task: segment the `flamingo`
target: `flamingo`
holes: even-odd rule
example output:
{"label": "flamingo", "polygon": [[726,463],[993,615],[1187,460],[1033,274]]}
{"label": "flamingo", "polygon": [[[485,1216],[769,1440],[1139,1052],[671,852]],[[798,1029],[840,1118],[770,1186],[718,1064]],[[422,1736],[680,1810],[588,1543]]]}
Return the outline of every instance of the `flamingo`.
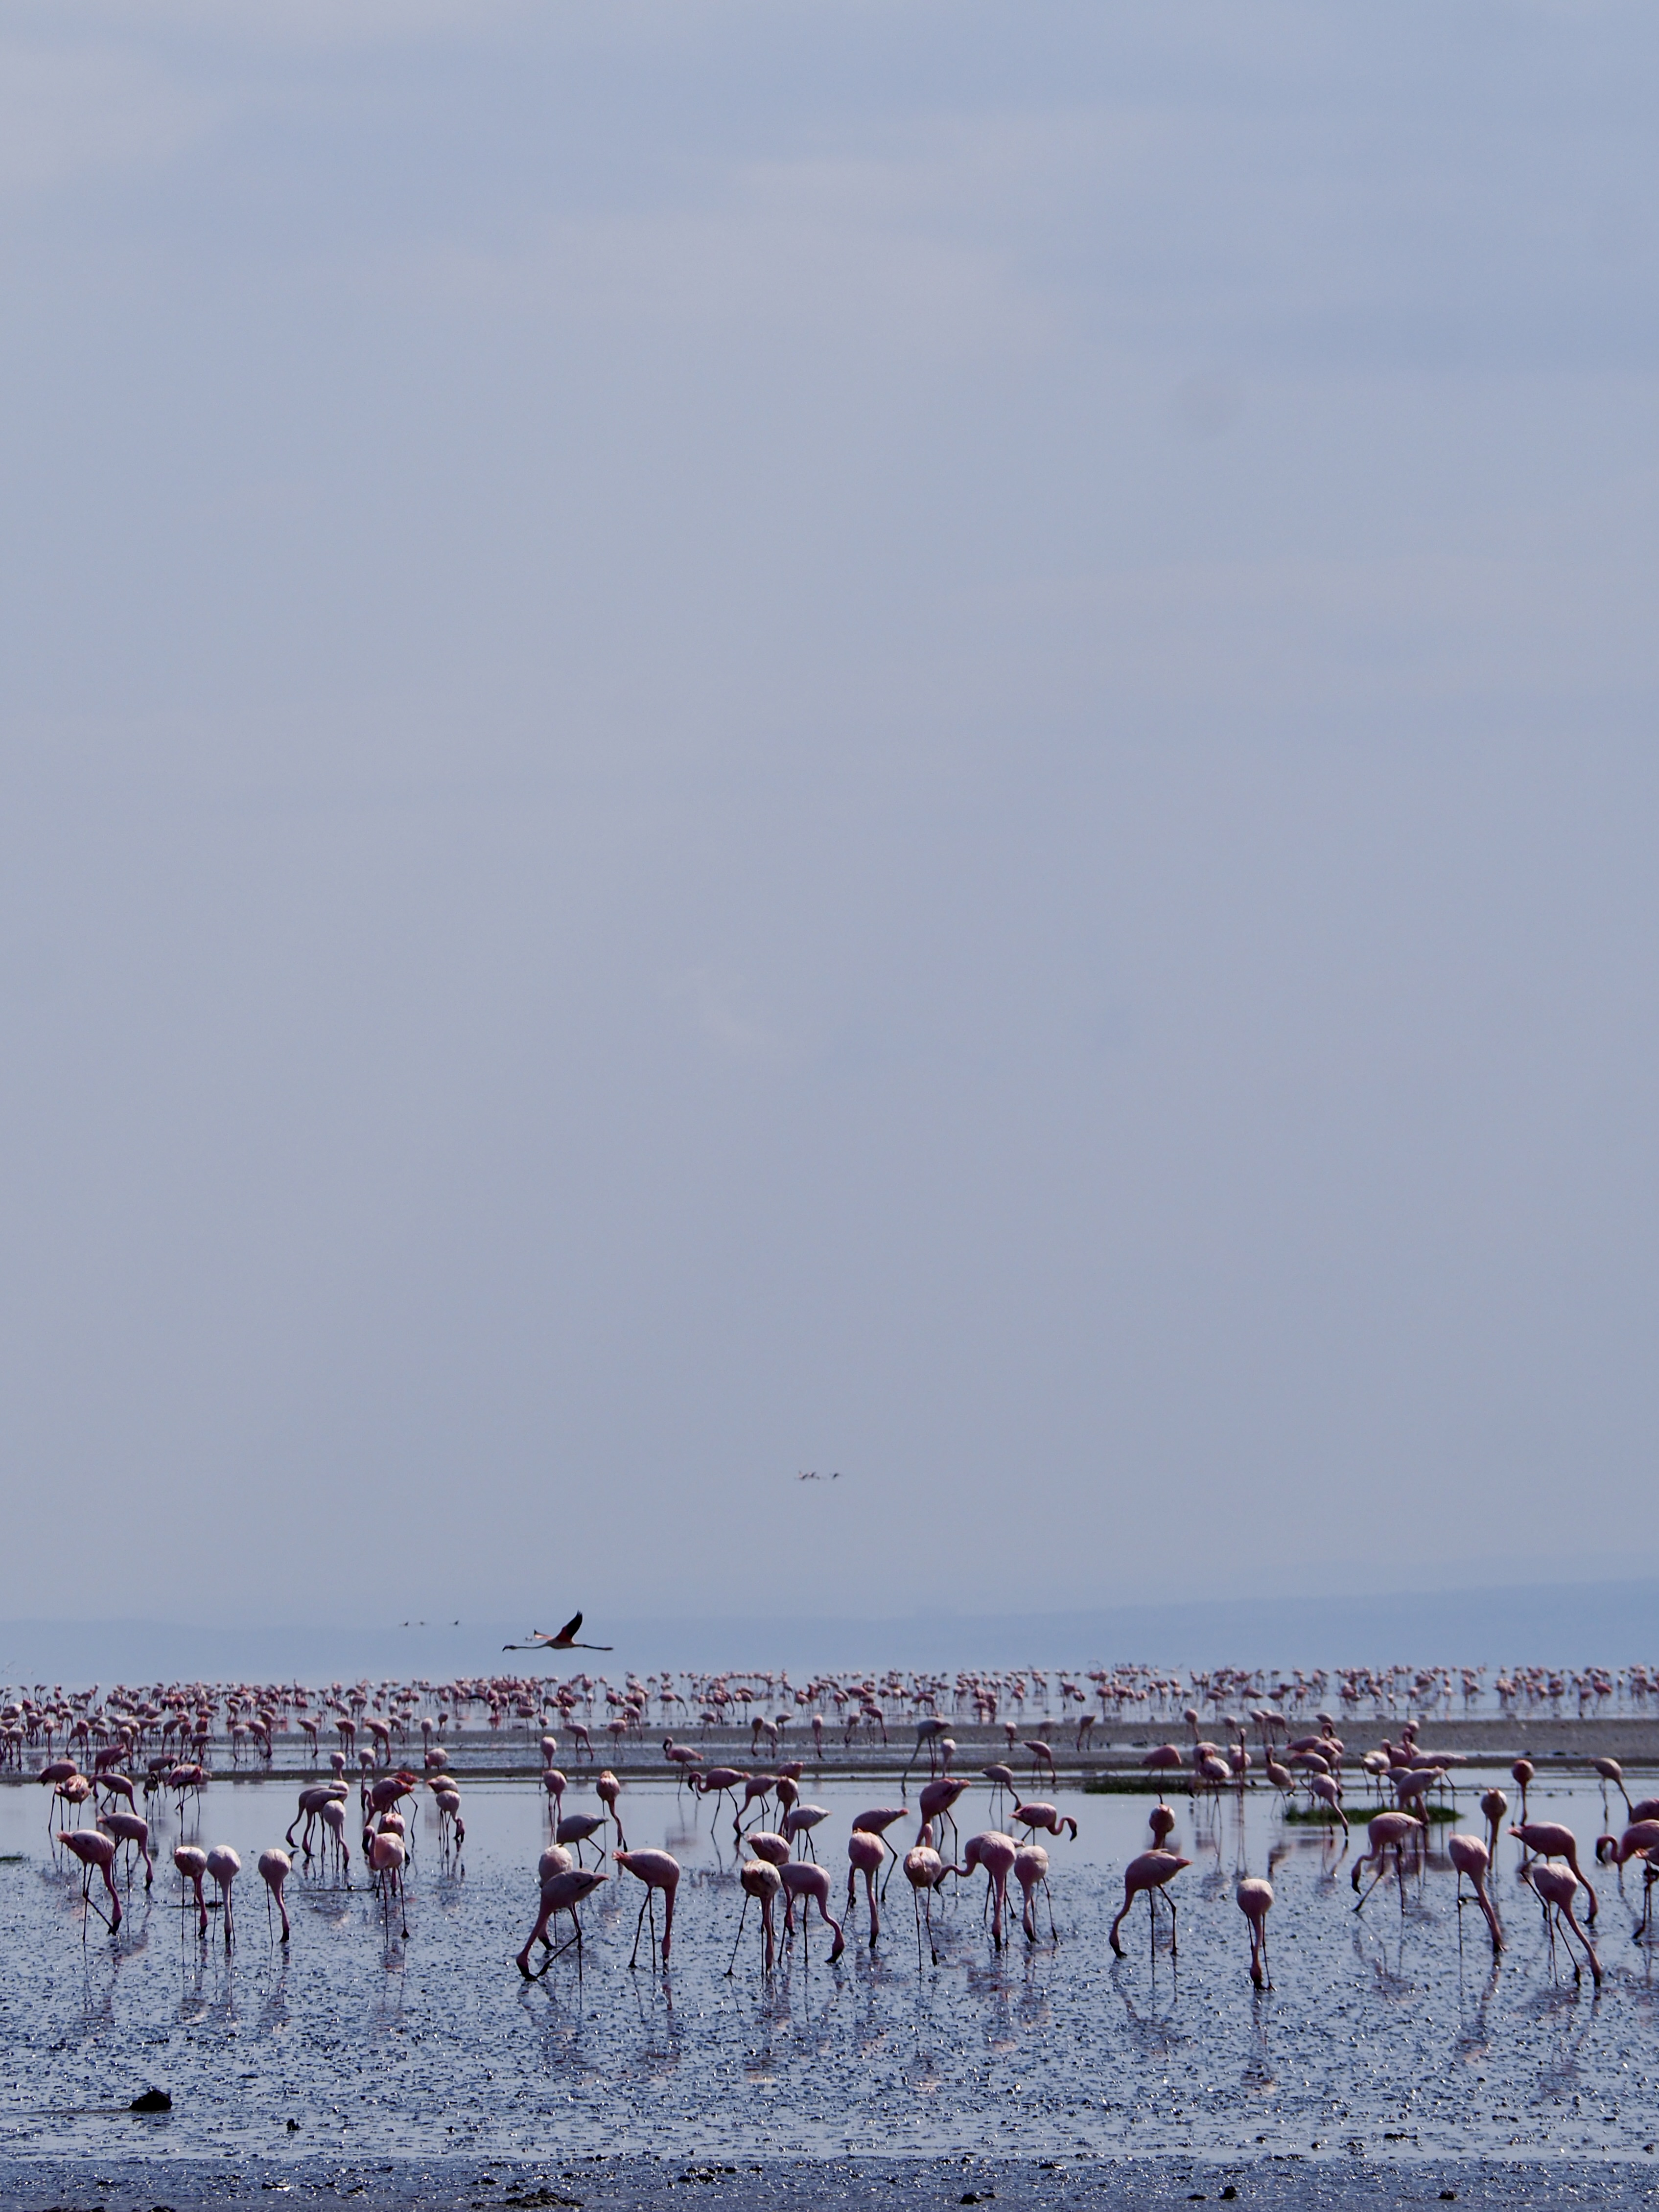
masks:
{"label": "flamingo", "polygon": [[962,1879],[981,1866],[987,1875],[986,1905],[991,1912],[994,1946],[1000,1950],[1003,1941],[1003,1918],[1007,1905],[1007,1882],[1014,1869],[1018,1847],[1011,1838],[999,1831],[987,1831],[969,1837],[964,1847],[964,1865],[951,1870]]}
{"label": "flamingo", "polygon": [[827,1871],[815,1862],[791,1861],[778,1869],[786,1903],[784,1931],[785,1942],[792,1938],[794,1908],[797,1898],[801,1900],[802,1939],[805,1942],[811,1901],[816,1900],[820,1918],[831,1928],[834,1939],[830,1955],[832,1964],[845,1948],[841,1925],[827,1911],[830,1883]]}
{"label": "flamingo", "polygon": [[[609,1877],[601,1870],[574,1866],[566,1872],[558,1874],[542,1883],[538,1918],[515,1961],[525,1980],[540,1978],[530,1971],[529,1960],[533,1946],[540,1940],[550,1954],[540,1972],[543,1973],[573,1941],[580,1966],[582,1954],[581,1925],[576,1907]],[[559,1950],[554,1950],[546,1934],[549,1924],[561,1911],[570,1912],[575,1933]]]}
{"label": "flamingo", "polygon": [[292,1871],[292,1863],[286,1852],[272,1848],[260,1852],[256,1868],[266,1887],[268,1923],[271,1904],[274,1902],[280,1917],[282,1944],[287,1945],[290,1937],[290,1925],[284,1894],[284,1886]]}
{"label": "flamingo", "polygon": [[1454,1833],[1447,1838],[1447,1850],[1458,1875],[1457,1903],[1460,1913],[1465,1902],[1461,1886],[1466,1875],[1473,1884],[1475,1898],[1488,1924],[1495,1957],[1505,1948],[1501,1928],[1486,1887],[1491,1856],[1485,1840],[1473,1834]]}
{"label": "flamingo", "polygon": [[1250,1978],[1257,1990],[1272,1987],[1268,1977],[1266,1933],[1266,1917],[1274,1902],[1274,1893],[1270,1882],[1262,1877],[1241,1876],[1235,1887],[1235,1901],[1248,1923],[1250,1947]]}
{"label": "flamingo", "polygon": [[1351,1886],[1358,1893],[1363,1869],[1375,1860],[1378,1871],[1364,1893],[1359,1897],[1354,1910],[1358,1912],[1383,1875],[1387,1854],[1393,1851],[1399,1881],[1402,1917],[1404,1913],[1406,1885],[1404,1849],[1406,1843],[1424,1834],[1424,1823],[1406,1812],[1394,1810],[1377,1814],[1368,1823],[1368,1848],[1353,1864]]}
{"label": "flamingo", "polygon": [[630,1850],[625,1848],[613,1852],[613,1859],[646,1885],[629,1963],[630,1970],[635,1969],[640,1931],[649,1912],[650,1921],[653,1972],[656,1969],[656,1936],[655,1919],[655,1898],[660,1890],[665,1896],[665,1923],[661,1942],[661,1957],[665,1971],[668,1964],[676,1891],[681,1871],[679,1862],[665,1850],[647,1849]]}
{"label": "flamingo", "polygon": [[218,1844],[206,1853],[205,1871],[219,1888],[223,1911],[223,1926],[226,1950],[231,1948],[234,1930],[232,1896],[232,1885],[241,1869],[241,1859],[230,1846]]}
{"label": "flamingo", "polygon": [[931,1826],[924,1823],[921,1840],[905,1855],[903,1864],[906,1878],[912,1887],[917,1920],[919,1972],[921,1962],[921,1926],[924,1899],[925,1896],[929,1944],[935,1965],[938,1964],[936,1950],[933,1950],[930,1917],[931,1895],[941,1885],[948,1869],[933,1844]]}
{"label": "flamingo", "polygon": [[1070,1838],[1075,1840],[1078,1832],[1078,1824],[1073,1816],[1062,1815],[1053,1804],[1040,1800],[1015,1806],[1012,1819],[1029,1831],[1047,1832],[1058,1838],[1064,1830],[1069,1831]]}
{"label": "flamingo", "polygon": [[[1601,1986],[1602,1970],[1590,1937],[1577,1920],[1574,1911],[1574,1900],[1580,1879],[1566,1867],[1541,1857],[1529,1862],[1522,1869],[1522,1878],[1529,1881],[1540,1901],[1553,1959],[1556,1927],[1571,1931],[1583,1946],[1596,1989]],[[1570,1947],[1576,1981],[1582,1978],[1579,1965]]]}
{"label": "flamingo", "polygon": [[1109,1928],[1109,1942],[1113,1953],[1119,1957],[1125,1956],[1117,1932],[1131,1908],[1137,1893],[1146,1893],[1152,1919],[1153,1940],[1156,1944],[1156,1904],[1161,1896],[1171,1915],[1171,1954],[1176,1954],[1176,1906],[1168,1894],[1166,1885],[1192,1862],[1175,1853],[1159,1848],[1142,1853],[1131,1862],[1125,1871],[1125,1903]]}
{"label": "flamingo", "polygon": [[135,1847],[144,1868],[146,1890],[153,1885],[153,1866],[149,1850],[149,1824],[143,1817],[132,1813],[108,1812],[100,1816],[99,1825],[119,1844]]}
{"label": "flamingo", "polygon": [[[184,1880],[193,1887],[199,1922],[199,1934],[204,1936],[208,1928],[208,1913],[203,1889],[203,1880],[207,1866],[207,1853],[198,1845],[181,1844],[175,1846],[173,1854],[174,1863]],[[181,1907],[188,1900],[181,1896]]]}
{"label": "flamingo", "polygon": [[1522,1841],[1527,1850],[1538,1854],[1547,1860],[1563,1859],[1589,1897],[1589,1920],[1594,1924],[1599,1909],[1596,1894],[1579,1867],[1576,1837],[1571,1830],[1558,1823],[1523,1823],[1511,1826],[1510,1832]]}
{"label": "flamingo", "polygon": [[1052,1896],[1048,1883],[1049,1861],[1046,1849],[1031,1841],[1016,1849],[1013,1871],[1023,1893],[1022,1923],[1028,1940],[1034,1943],[1038,1940],[1034,1909],[1034,1893],[1040,1885],[1047,1901],[1052,1941],[1058,1941],[1052,1914]]}
{"label": "flamingo", "polygon": [[112,1902],[112,1918],[107,1922],[113,1934],[119,1927],[123,1911],[112,1871],[117,1846],[111,1837],[95,1829],[76,1827],[64,1830],[61,1841],[83,1868],[82,1899],[91,1911],[90,1885],[93,1870],[101,1874]]}
{"label": "flamingo", "polygon": [[881,1837],[855,1828],[848,1841],[849,1867],[846,1909],[850,1917],[854,1905],[857,1875],[861,1872],[864,1875],[870,1922],[869,1944],[873,1949],[879,1938],[879,1918],[875,1876],[882,1870],[887,1849]]}
{"label": "flamingo", "polygon": [[579,1611],[560,1630],[551,1635],[537,1630],[529,1631],[526,1643],[503,1644],[503,1650],[580,1650],[610,1651],[613,1647],[576,1641],[583,1620],[583,1613]]}
{"label": "flamingo", "polygon": [[615,1827],[619,1848],[625,1851],[627,1848],[625,1837],[623,1833],[616,1802],[622,1786],[611,1769],[601,1770],[595,1785],[595,1793],[606,1808]]}
{"label": "flamingo", "polygon": [[776,1948],[772,1906],[782,1887],[782,1876],[778,1865],[769,1860],[757,1856],[746,1861],[739,1875],[745,1899],[727,1976],[733,1974],[749,1900],[753,1899],[759,1903],[763,1935],[763,1975],[769,1977],[774,1969]]}

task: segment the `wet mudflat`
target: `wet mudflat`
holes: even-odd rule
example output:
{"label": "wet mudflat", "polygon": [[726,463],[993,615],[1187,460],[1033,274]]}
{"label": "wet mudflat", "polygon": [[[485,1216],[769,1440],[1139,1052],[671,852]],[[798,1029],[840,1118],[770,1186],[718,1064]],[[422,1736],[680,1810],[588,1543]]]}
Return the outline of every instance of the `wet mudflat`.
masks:
{"label": "wet mudflat", "polygon": [[[1357,1917],[1339,1838],[1284,1823],[1266,1792],[1199,1812],[1178,1801],[1180,1955],[1137,1904],[1119,1963],[1106,1944],[1126,1860],[1146,1842],[1147,1797],[1066,1795],[1079,1840],[1049,1840],[1058,1942],[991,1946],[977,1877],[935,1913],[937,1965],[918,1952],[909,1893],[896,1875],[874,1954],[861,1906],[835,1966],[820,1928],[763,1987],[754,1913],[728,1979],[741,1903],[729,1808],[637,1785],[622,1800],[630,1843],[669,1848],[684,1863],[671,1972],[627,1969],[641,1888],[620,1870],[585,1912],[586,1947],[527,1985],[511,1963],[532,1923],[546,1814],[532,1784],[469,1786],[465,1853],[446,1864],[424,1807],[415,1826],[406,1940],[354,1869],[351,1888],[320,1872],[290,1887],[295,1934],[286,1953],[271,1940],[253,1861],[292,1816],[290,1784],[215,1786],[185,1832],[241,1852],[235,1948],[181,1919],[168,1852],[181,1832],[160,1809],[156,1888],[134,1887],[119,1936],[83,1917],[79,1876],[47,1844],[46,1792],[0,1790],[0,2196],[6,2203],[192,2204],[280,2197],[385,2203],[758,2202],[809,2192],[817,2201],[1021,2203],[1217,2199],[1226,2186],[1253,2202],[1383,2201],[1564,2202],[1659,2195],[1659,2057],[1651,1948],[1632,1942],[1641,1885],[1598,1875],[1602,1994],[1548,1956],[1538,1903],[1515,1879],[1519,1848],[1505,1839],[1497,1892],[1510,1948],[1495,1965],[1482,1922],[1466,1911],[1461,1946],[1451,1873],[1438,1863],[1406,1902],[1387,1884]],[[1271,1991],[1253,1992],[1234,1884],[1239,1872],[1272,1873]],[[830,1810],[816,1843],[843,1898],[849,1819],[881,1790],[807,1786]],[[1604,1821],[1595,1784],[1534,1792],[1534,1814],[1574,1826],[1586,1850]],[[171,2113],[137,2119],[124,2107],[151,2084],[171,2092]],[[986,1790],[958,1808],[965,1832],[992,1824]],[[595,1808],[575,1776],[565,1810]]]}

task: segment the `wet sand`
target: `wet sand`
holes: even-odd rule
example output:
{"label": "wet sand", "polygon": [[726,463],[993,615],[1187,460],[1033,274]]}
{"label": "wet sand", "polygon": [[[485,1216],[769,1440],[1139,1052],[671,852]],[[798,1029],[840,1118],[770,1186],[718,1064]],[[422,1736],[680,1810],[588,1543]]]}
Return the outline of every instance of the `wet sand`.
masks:
{"label": "wet sand", "polygon": [[1478,2212],[1510,2212],[1510,2208],[1649,2207],[1659,2201],[1656,2160],[1479,2162],[1461,2159],[1418,2164],[1277,2157],[1267,2161],[1080,2159],[1054,2162],[965,2155],[948,2159],[869,2158],[715,2165],[649,2156],[470,2164],[339,2165],[319,2172],[244,2159],[231,2173],[203,2161],[155,2164],[110,2158],[50,2179],[38,2167],[0,2160],[0,2202],[14,2212],[220,2212],[227,2206],[351,2207],[357,2212],[546,2212],[563,2207],[590,2212],[778,2212],[778,2207],[829,2206],[867,2212],[949,2212],[966,2204],[995,2205],[1000,2212],[1054,2212],[1080,2205],[1110,2212],[1186,2212],[1195,2200],[1268,2212],[1379,2212],[1453,2202]]}

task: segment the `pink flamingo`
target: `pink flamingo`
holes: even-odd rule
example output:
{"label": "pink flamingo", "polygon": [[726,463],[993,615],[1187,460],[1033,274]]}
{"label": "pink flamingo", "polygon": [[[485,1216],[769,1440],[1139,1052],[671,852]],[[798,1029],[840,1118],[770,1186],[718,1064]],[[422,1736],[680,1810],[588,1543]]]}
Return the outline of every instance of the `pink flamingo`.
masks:
{"label": "pink flamingo", "polygon": [[219,1888],[223,1911],[223,1926],[226,1950],[230,1948],[234,1934],[232,1894],[232,1885],[241,1869],[240,1857],[231,1847],[222,1845],[210,1849],[206,1854],[205,1872]]}
{"label": "pink flamingo", "polygon": [[1527,1796],[1528,1786],[1535,1774],[1534,1765],[1529,1759],[1523,1757],[1514,1762],[1511,1770],[1512,1778],[1521,1791],[1521,1816],[1523,1823],[1528,1820]]}
{"label": "pink flamingo", "polygon": [[1175,1816],[1172,1809],[1160,1799],[1149,1817],[1149,1826],[1154,1849],[1167,1848],[1168,1839],[1175,1827]]}
{"label": "pink flamingo", "polygon": [[815,1857],[812,1838],[812,1831],[829,1815],[826,1808],[804,1804],[793,1806],[785,1814],[781,1826],[785,1836],[801,1844],[803,1855]]}
{"label": "pink flamingo", "polygon": [[1156,1747],[1144,1756],[1139,1763],[1144,1770],[1160,1776],[1184,1769],[1186,1763],[1185,1756],[1178,1747],[1167,1743]]}
{"label": "pink flamingo", "polygon": [[[531,1972],[528,1958],[536,1942],[542,1942],[549,1954],[539,1972],[543,1973],[573,1941],[576,1948],[579,1966],[582,1957],[582,1934],[577,1906],[609,1877],[601,1870],[575,1866],[567,1872],[556,1875],[542,1884],[538,1918],[516,1960],[522,1977],[528,1981],[540,1977]],[[570,1915],[575,1935],[557,1950],[553,1949],[546,1932],[557,1914],[566,1911]]]}
{"label": "pink flamingo", "polygon": [[[854,1832],[875,1836],[895,1864],[900,1856],[887,1838],[886,1830],[907,1816],[908,1807],[901,1805],[898,1807],[880,1807],[867,1808],[854,1816],[851,1826]],[[887,1879],[891,1879],[892,1869],[889,1865]]]}
{"label": "pink flamingo", "polygon": [[558,1844],[551,1844],[542,1850],[538,1862],[537,1875],[539,1884],[544,1884],[556,1875],[570,1871],[575,1864],[570,1853]]}
{"label": "pink flamingo", "polygon": [[272,1848],[261,1852],[257,1862],[258,1871],[266,1887],[268,1928],[271,1906],[274,1900],[280,1919],[282,1944],[286,1945],[290,1939],[290,1925],[284,1893],[284,1887],[292,1870],[292,1862],[286,1852]]}
{"label": "pink flamingo", "polygon": [[[200,1936],[205,1936],[208,1925],[208,1913],[203,1889],[203,1879],[206,1871],[207,1856],[206,1851],[198,1845],[180,1844],[174,1848],[173,1858],[175,1867],[186,1881],[192,1886],[198,1915]],[[181,1896],[181,1906],[188,1900]]]}
{"label": "pink flamingo", "polygon": [[388,1928],[392,1897],[395,1895],[399,1903],[402,1936],[408,1937],[404,1880],[407,1853],[400,1823],[394,1828],[391,1824],[395,1815],[383,1815],[381,1826],[367,1838],[365,1854],[371,1877],[380,1876],[383,1912]]}
{"label": "pink flamingo", "polygon": [[1052,1941],[1058,1941],[1052,1914],[1052,1896],[1048,1883],[1049,1861],[1046,1849],[1034,1843],[1028,1843],[1016,1850],[1013,1872],[1022,1889],[1023,1900],[1022,1923],[1028,1941],[1034,1943],[1038,1940],[1034,1907],[1035,1891],[1040,1886],[1047,1901]]}
{"label": "pink flamingo", "polygon": [[1484,1839],[1472,1834],[1455,1833],[1447,1838],[1447,1850],[1458,1876],[1457,1903],[1460,1915],[1465,1901],[1461,1886],[1466,1875],[1472,1883],[1477,1902],[1487,1923],[1495,1957],[1504,1949],[1502,1930],[1486,1886],[1491,1856]]}
{"label": "pink flamingo", "polygon": [[605,1826],[604,1816],[574,1814],[559,1819],[555,1832],[555,1841],[561,1845],[576,1845],[578,1863],[581,1858],[581,1846],[593,1839]]}
{"label": "pink flamingo", "polygon": [[1589,1918],[1593,1924],[1597,1916],[1598,1904],[1595,1893],[1579,1867],[1576,1837],[1571,1830],[1557,1823],[1523,1823],[1511,1826],[1510,1832],[1522,1841],[1526,1850],[1548,1859],[1563,1859],[1589,1896]]}
{"label": "pink flamingo", "polygon": [[61,1838],[65,1847],[83,1868],[82,1897],[88,1909],[95,1911],[90,1896],[91,1875],[95,1869],[101,1874],[112,1902],[113,1913],[108,1923],[113,1934],[119,1927],[123,1911],[113,1874],[116,1847],[112,1838],[95,1829],[76,1827],[64,1830]]}
{"label": "pink flamingo", "polygon": [[1038,1800],[1015,1806],[1013,1819],[1029,1831],[1048,1832],[1058,1839],[1064,1829],[1074,1841],[1078,1832],[1077,1822],[1072,1816],[1062,1815],[1053,1804]]}
{"label": "pink flamingo", "polygon": [[550,1766],[542,1772],[542,1783],[547,1801],[550,1822],[556,1827],[562,1813],[562,1799],[568,1784],[564,1772]]}
{"label": "pink flamingo", "polygon": [[856,1881],[860,1871],[864,1875],[870,1920],[869,1944],[874,1948],[879,1937],[879,1919],[875,1877],[882,1870],[887,1849],[881,1837],[856,1828],[848,1840],[849,1868],[846,1905],[849,1917],[855,1904]]}
{"label": "pink flamingo", "polygon": [[665,1972],[668,1964],[676,1890],[681,1870],[679,1862],[664,1850],[649,1849],[629,1850],[625,1848],[613,1852],[613,1859],[645,1884],[645,1894],[637,1923],[633,1949],[629,1963],[630,1970],[634,1970],[642,1926],[650,1912],[652,1950],[652,1970],[656,1971],[656,1940],[654,1899],[660,1890],[665,1896],[665,1923],[661,1942],[662,1961]]}
{"label": "pink flamingo", "polygon": [[776,1945],[773,1917],[773,1904],[782,1887],[782,1876],[778,1864],[759,1856],[747,1859],[740,1871],[740,1881],[745,1898],[727,1978],[732,1975],[750,1899],[759,1901],[763,1933],[763,1974],[769,1977],[774,1970]]}
{"label": "pink flamingo", "polygon": [[1596,1849],[1597,1863],[1611,1863],[1619,1869],[1622,1888],[1622,1868],[1632,1856],[1642,1859],[1644,1869],[1643,1914],[1632,1939],[1640,1943],[1650,1930],[1652,1888],[1659,1875],[1659,1818],[1650,1818],[1631,1822],[1619,1839],[1607,1836],[1598,1839]]}
{"label": "pink flamingo", "polygon": [[1056,1779],[1055,1767],[1052,1749],[1047,1742],[1040,1738],[1034,1738],[1022,1741],[1022,1747],[1031,1755],[1033,1761],[1033,1778],[1036,1778],[1040,1768],[1046,1767],[1047,1778],[1052,1787]]}
{"label": "pink flamingo", "polygon": [[998,1831],[987,1831],[969,1837],[964,1847],[964,1864],[951,1870],[962,1879],[981,1866],[987,1875],[986,1907],[991,1912],[994,1947],[1000,1949],[1003,1941],[1003,1918],[1007,1905],[1007,1882],[1014,1869],[1018,1847],[1011,1838]]}
{"label": "pink flamingo", "polygon": [[1497,1852],[1502,1822],[1509,1808],[1509,1800],[1501,1789],[1493,1787],[1484,1793],[1479,1800],[1479,1808],[1488,1826],[1487,1844],[1489,1863]]}
{"label": "pink flamingo", "polygon": [[912,1887],[917,1918],[919,1972],[921,1962],[921,1925],[924,1898],[925,1898],[929,1945],[936,1966],[938,1962],[936,1950],[933,1948],[930,1914],[932,1893],[939,1888],[949,1869],[934,1846],[930,1825],[924,1823],[922,1839],[904,1856],[903,1867],[906,1880]]}
{"label": "pink flamingo", "polygon": [[1356,1861],[1351,1872],[1351,1886],[1357,1893],[1363,1869],[1374,1861],[1378,1870],[1363,1894],[1359,1896],[1354,1910],[1359,1911],[1385,1871],[1388,1853],[1394,1855],[1400,1888],[1402,1917],[1405,1910],[1406,1881],[1404,1851],[1406,1842],[1416,1843],[1424,1833],[1424,1823],[1408,1814],[1396,1809],[1375,1815],[1368,1824],[1368,1849]]}
{"label": "pink flamingo", "polygon": [[1341,1802],[1339,1788],[1334,1778],[1327,1773],[1311,1773],[1307,1779],[1310,1796],[1316,1798],[1335,1814],[1345,1836],[1350,1832],[1350,1826]]}
{"label": "pink flamingo", "polygon": [[1180,1855],[1159,1848],[1142,1853],[1131,1861],[1125,1872],[1125,1903],[1110,1926],[1109,1941],[1113,1953],[1120,1958],[1125,1954],[1117,1933],[1138,1893],[1146,1893],[1151,1915],[1153,1942],[1156,1946],[1156,1907],[1160,1898],[1168,1909],[1171,1919],[1171,1955],[1175,1955],[1177,1942],[1176,1908],[1165,1886],[1192,1862]]}
{"label": "pink flamingo", "polygon": [[135,1848],[144,1867],[144,1887],[148,1889],[153,1885],[153,1866],[149,1850],[149,1824],[143,1817],[132,1813],[109,1812],[101,1816],[99,1824],[118,1844]]}
{"label": "pink flamingo", "polygon": [[945,1823],[955,1827],[952,1809],[970,1786],[966,1780],[956,1778],[942,1778],[925,1784],[920,1794],[919,1803],[922,1827],[937,1822],[942,1839]]}
{"label": "pink flamingo", "polygon": [[751,1831],[748,1839],[751,1854],[780,1869],[790,1861],[792,1852],[789,1839],[773,1832],[756,1830]]}
{"label": "pink flamingo", "polygon": [[627,1849],[625,1837],[623,1832],[617,1807],[617,1802],[622,1785],[610,1769],[601,1771],[595,1785],[596,1795],[606,1808],[615,1827],[619,1848],[625,1852]]}
{"label": "pink flamingo", "polygon": [[1236,1883],[1235,1899],[1248,1924],[1250,1946],[1250,1978],[1257,1990],[1272,1987],[1268,1974],[1266,1935],[1266,1917],[1274,1902],[1274,1893],[1270,1882],[1262,1877],[1244,1876]]}
{"label": "pink flamingo", "polygon": [[832,1929],[834,1940],[829,1959],[833,1964],[845,1947],[841,1924],[831,1916],[826,1906],[831,1886],[827,1871],[815,1862],[790,1861],[778,1870],[786,1901],[784,1935],[786,1942],[792,1939],[795,1904],[798,1897],[802,1906],[802,1930],[804,1945],[811,1902],[816,1900],[820,1917]]}
{"label": "pink flamingo", "polygon": [[[1573,1903],[1580,1880],[1568,1868],[1540,1857],[1529,1862],[1522,1869],[1522,1878],[1530,1882],[1540,1901],[1553,1960],[1556,1926],[1571,1932],[1583,1946],[1596,1989],[1601,1987],[1602,1970],[1590,1937],[1576,1919]],[[1577,1960],[1570,1948],[1576,1982],[1583,1978]]]}

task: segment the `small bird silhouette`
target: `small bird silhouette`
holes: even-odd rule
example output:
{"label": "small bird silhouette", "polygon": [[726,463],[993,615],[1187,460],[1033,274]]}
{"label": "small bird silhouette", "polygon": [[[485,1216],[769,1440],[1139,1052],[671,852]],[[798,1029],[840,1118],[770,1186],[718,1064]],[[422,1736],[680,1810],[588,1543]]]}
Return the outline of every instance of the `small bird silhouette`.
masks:
{"label": "small bird silhouette", "polygon": [[613,1647],[576,1641],[577,1634],[582,1624],[584,1615],[580,1611],[556,1633],[551,1636],[541,1631],[530,1631],[528,1640],[522,1644],[509,1644],[502,1647],[504,1651],[535,1649],[612,1650]]}
{"label": "small bird silhouette", "polygon": [[812,1481],[816,1482],[826,1479],[834,1481],[840,1480],[839,1471],[833,1472],[826,1479],[815,1471],[803,1471],[797,1474],[797,1480],[802,1482]]}

